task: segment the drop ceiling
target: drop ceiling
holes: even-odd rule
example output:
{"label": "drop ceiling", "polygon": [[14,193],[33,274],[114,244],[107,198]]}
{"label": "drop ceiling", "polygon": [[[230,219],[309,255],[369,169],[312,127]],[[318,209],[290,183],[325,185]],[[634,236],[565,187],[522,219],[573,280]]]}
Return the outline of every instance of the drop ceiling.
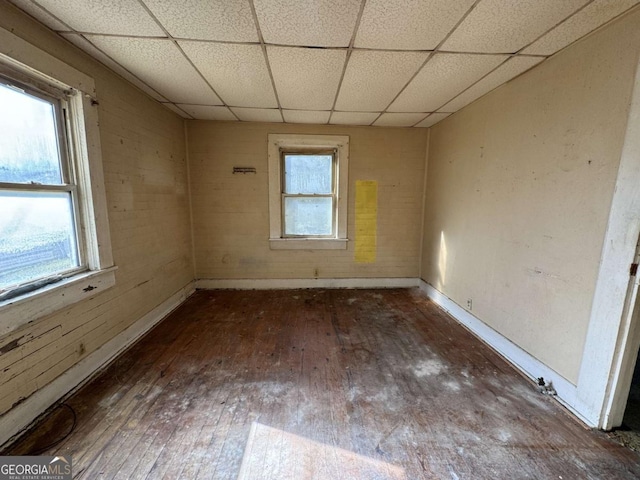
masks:
{"label": "drop ceiling", "polygon": [[229,121],[272,122],[413,127],[429,127],[502,84],[532,68],[561,49],[639,4],[640,0],[64,0],[10,0],[19,7],[183,117]]}

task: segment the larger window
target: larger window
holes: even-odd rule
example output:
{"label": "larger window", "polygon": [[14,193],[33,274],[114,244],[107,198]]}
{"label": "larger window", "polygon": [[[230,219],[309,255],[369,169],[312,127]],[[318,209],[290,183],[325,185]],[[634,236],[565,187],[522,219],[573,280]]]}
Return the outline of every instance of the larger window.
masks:
{"label": "larger window", "polygon": [[115,277],[107,212],[94,82],[92,78],[0,27],[0,335],[4,335],[26,323],[36,320],[83,299],[91,297],[115,284]]}
{"label": "larger window", "polygon": [[271,249],[345,249],[347,240],[346,217],[347,209],[348,163],[349,139],[345,136],[271,134],[269,139],[270,240]]}
{"label": "larger window", "polygon": [[56,97],[0,76],[0,215],[0,300],[13,297],[46,283],[50,283],[81,270],[85,266],[84,249],[78,233],[78,212],[77,185],[73,166],[69,161],[66,121],[67,103],[63,93]]}

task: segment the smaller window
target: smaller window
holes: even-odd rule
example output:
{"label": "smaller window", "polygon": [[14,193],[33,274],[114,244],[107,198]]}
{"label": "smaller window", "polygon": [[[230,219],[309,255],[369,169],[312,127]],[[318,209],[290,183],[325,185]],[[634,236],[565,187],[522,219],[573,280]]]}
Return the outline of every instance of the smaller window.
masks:
{"label": "smaller window", "polygon": [[282,166],[283,176],[282,189],[283,237],[335,237],[336,226],[335,221],[336,190],[335,185],[335,157],[334,152],[290,152],[282,151],[283,162]]}
{"label": "smaller window", "polygon": [[347,240],[346,227],[348,155],[348,136],[301,135],[269,135],[269,170],[271,249],[345,249]]}

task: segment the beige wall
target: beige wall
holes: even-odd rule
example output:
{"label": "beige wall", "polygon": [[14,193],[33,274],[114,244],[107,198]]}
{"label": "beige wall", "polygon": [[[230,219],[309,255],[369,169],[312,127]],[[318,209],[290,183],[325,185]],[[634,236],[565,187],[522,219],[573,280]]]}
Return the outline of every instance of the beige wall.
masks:
{"label": "beige wall", "polygon": [[[118,267],[115,287],[97,296],[12,333],[0,339],[0,414],[51,381],[189,283],[193,278],[183,121],[178,117],[54,34],[30,19],[5,2],[0,2],[0,25],[94,78],[99,102],[99,115],[109,220],[115,262]],[[18,348],[1,350],[16,341]]]}
{"label": "beige wall", "polygon": [[634,73],[640,49],[640,12],[636,12],[560,53],[432,128],[430,142],[422,278],[465,308],[472,298],[472,313],[573,383],[577,381],[603,242],[623,140]]}
{"label": "beige wall", "polygon": [[[418,277],[420,229],[426,136],[426,130],[420,129],[228,123],[220,122],[188,121],[189,157],[193,206],[193,223],[197,278],[219,279],[322,278],[379,277]],[[354,187],[356,180],[374,180],[378,182],[377,261],[369,264],[354,262],[354,242],[350,241],[347,250],[294,251],[269,250],[269,235],[267,137],[268,133],[342,134],[350,136],[348,234],[350,240],[354,240]],[[251,166],[256,168],[257,174],[232,174],[233,166]]]}

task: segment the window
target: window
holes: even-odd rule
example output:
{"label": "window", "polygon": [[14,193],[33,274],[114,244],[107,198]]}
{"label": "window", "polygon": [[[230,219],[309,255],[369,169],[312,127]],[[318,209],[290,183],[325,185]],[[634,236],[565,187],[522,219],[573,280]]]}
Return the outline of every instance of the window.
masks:
{"label": "window", "polygon": [[115,278],[106,208],[95,95],[93,79],[0,28],[0,335],[78,301],[94,295],[115,284]]}
{"label": "window", "polygon": [[269,135],[269,178],[270,200],[270,246],[275,249],[345,249],[347,241],[346,229],[348,154],[349,138],[344,136],[306,135]]}
{"label": "window", "polygon": [[64,114],[68,109],[62,91],[59,97],[54,97],[0,76],[0,187],[0,296],[0,300],[16,296],[21,292],[72,274],[84,268],[83,247],[78,235],[78,206],[75,173],[69,161]]}
{"label": "window", "polygon": [[282,185],[283,237],[333,237],[335,233],[335,205],[336,201],[335,176],[335,152],[286,152],[282,151],[282,163],[283,178]]}

